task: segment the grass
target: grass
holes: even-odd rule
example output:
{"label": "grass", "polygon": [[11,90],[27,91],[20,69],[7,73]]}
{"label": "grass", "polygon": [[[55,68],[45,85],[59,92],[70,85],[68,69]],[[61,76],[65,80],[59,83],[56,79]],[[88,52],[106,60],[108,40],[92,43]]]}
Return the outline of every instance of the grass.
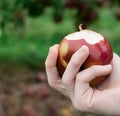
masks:
{"label": "grass", "polygon": [[[76,31],[72,17],[71,15],[70,17],[71,12],[67,11],[66,12],[65,17],[63,22],[59,24],[55,24],[52,19],[51,15],[53,11],[48,9],[43,16],[36,18],[30,18],[28,17],[26,21],[26,25],[25,36],[20,38],[19,38],[15,36],[14,37],[15,33],[12,37],[10,34],[6,35],[6,43],[3,43],[1,38],[0,40],[0,62],[1,64],[8,63],[13,64],[11,63],[16,63],[29,66],[34,68],[37,67],[43,67],[44,69],[44,64],[48,51],[49,47],[53,45],[54,44],[59,43],[64,36],[69,33]],[[120,27],[120,22],[117,20],[115,18],[110,10],[110,9],[105,8],[100,11],[100,18],[95,22],[88,27],[89,29],[94,30],[98,32],[103,34],[111,43],[114,51],[115,52],[120,55],[120,47],[119,49],[120,44],[119,40],[120,36],[120,31],[119,33]]]}

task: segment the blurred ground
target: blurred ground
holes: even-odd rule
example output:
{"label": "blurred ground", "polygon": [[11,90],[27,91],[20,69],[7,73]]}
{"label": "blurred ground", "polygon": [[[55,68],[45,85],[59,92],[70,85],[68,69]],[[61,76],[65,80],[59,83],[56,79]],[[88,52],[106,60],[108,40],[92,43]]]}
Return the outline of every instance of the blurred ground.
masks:
{"label": "blurred ground", "polygon": [[[69,99],[62,95],[56,91],[55,91],[48,86],[46,79],[46,75],[44,71],[40,71],[40,72],[29,69],[24,67],[19,66],[13,66],[10,68],[9,68],[5,66],[1,66],[0,69],[0,114],[1,112],[0,116],[94,116],[96,115],[81,113],[79,112],[74,109]],[[39,88],[39,92],[38,90]]]}

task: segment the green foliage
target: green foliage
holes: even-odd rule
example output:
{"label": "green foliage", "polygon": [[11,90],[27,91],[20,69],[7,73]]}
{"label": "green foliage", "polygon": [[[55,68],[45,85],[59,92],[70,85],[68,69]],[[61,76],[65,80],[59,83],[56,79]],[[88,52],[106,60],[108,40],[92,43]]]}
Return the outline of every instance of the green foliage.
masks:
{"label": "green foliage", "polygon": [[[26,23],[26,30],[25,34],[21,39],[18,35],[17,37],[14,33],[11,37],[10,35],[12,34],[6,34],[6,38],[5,36],[6,42],[4,43],[0,36],[0,63],[8,63],[13,64],[11,63],[16,63],[28,66],[32,68],[36,68],[40,67],[44,68],[44,63],[50,46],[56,43],[59,43],[62,37],[63,38],[67,33],[75,31],[73,30],[75,29],[71,27],[73,26],[72,20],[65,19],[65,22],[61,23],[59,26],[54,23],[51,18],[52,13],[52,9],[48,9],[45,14],[44,16],[36,18],[27,18]],[[66,24],[70,29],[68,30],[67,28],[66,30]],[[19,30],[16,30],[16,34],[17,32]]]}
{"label": "green foliage", "polygon": [[[111,43],[113,47],[113,49],[116,53],[120,54],[119,29],[120,25],[119,20],[120,20],[119,9],[119,5],[116,3],[120,1],[115,0],[114,5],[110,6],[113,1],[107,0],[108,1],[102,0],[63,0],[59,1],[55,0],[1,0],[3,4],[0,4],[0,63],[16,63],[29,66],[29,67],[36,68],[40,67],[44,68],[44,64],[49,48],[51,45],[59,43],[64,36],[69,33],[76,31],[76,27],[78,27],[78,24],[81,23],[91,29],[101,33],[107,37]],[[114,13],[118,12],[117,15]],[[105,2],[100,2],[100,1],[104,1]]]}
{"label": "green foliage", "polygon": [[76,12],[74,16],[75,17],[74,20],[76,23],[77,26],[79,22],[81,22],[85,24],[83,25],[88,25],[95,21],[99,16],[99,12],[97,12],[97,8],[98,10],[104,6],[118,5],[120,3],[119,0],[114,0],[116,1],[110,0],[59,0],[61,1],[53,0],[16,0],[1,0],[0,9],[0,15],[1,19],[0,22],[2,29],[6,26],[8,22],[11,22],[16,25],[17,23],[17,26],[24,25],[24,21],[27,16],[33,17],[37,17],[43,15],[45,10],[49,7],[52,7],[54,11],[53,16],[52,14],[53,20],[57,23],[63,22],[62,21],[64,17],[64,11],[67,9],[72,10],[72,9],[76,10]]}

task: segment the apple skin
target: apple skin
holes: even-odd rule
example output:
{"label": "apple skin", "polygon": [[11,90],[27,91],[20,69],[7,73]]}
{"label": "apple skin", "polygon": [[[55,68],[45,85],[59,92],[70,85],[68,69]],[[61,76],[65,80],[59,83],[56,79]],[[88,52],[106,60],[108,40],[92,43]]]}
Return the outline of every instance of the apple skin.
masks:
{"label": "apple skin", "polygon": [[[62,76],[70,60],[72,55],[83,45],[86,45],[89,49],[89,55],[85,62],[83,64],[81,68],[80,67],[80,71],[85,69],[93,65],[105,65],[111,63],[113,57],[113,53],[112,48],[110,44],[106,38],[103,38],[105,39],[99,41],[98,43],[92,44],[87,43],[84,39],[76,40],[68,40],[65,38],[64,37],[59,46],[58,55],[58,59],[57,63],[58,71],[60,75],[61,76]],[[104,76],[98,77],[96,78],[91,81],[90,82],[90,86],[93,87],[99,85],[106,77],[106,75],[102,75]]]}

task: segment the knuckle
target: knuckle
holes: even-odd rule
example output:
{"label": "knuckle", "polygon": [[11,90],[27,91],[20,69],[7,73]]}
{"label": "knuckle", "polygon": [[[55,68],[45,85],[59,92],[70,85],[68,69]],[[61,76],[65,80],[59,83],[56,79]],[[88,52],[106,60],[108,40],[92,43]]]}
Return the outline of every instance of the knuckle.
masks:
{"label": "knuckle", "polygon": [[91,72],[89,73],[96,75],[98,68],[96,65],[92,65],[94,66],[91,66],[91,71],[90,69]]}
{"label": "knuckle", "polygon": [[96,70],[96,65],[92,65],[91,68],[92,70]]}
{"label": "knuckle", "polygon": [[69,82],[67,81],[69,80],[63,77],[62,80],[62,81],[64,85],[68,85]]}
{"label": "knuckle", "polygon": [[92,65],[91,68],[90,73],[93,74],[94,73],[95,75],[97,68],[97,66],[96,65]]}
{"label": "knuckle", "polygon": [[81,77],[79,73],[76,75],[76,82],[80,82],[82,78]]}
{"label": "knuckle", "polygon": [[50,63],[47,59],[45,62],[45,67],[47,68],[51,68],[51,61]]}
{"label": "knuckle", "polygon": [[72,56],[71,62],[70,62],[72,66],[77,67],[79,66],[79,64],[77,60],[73,57]]}

